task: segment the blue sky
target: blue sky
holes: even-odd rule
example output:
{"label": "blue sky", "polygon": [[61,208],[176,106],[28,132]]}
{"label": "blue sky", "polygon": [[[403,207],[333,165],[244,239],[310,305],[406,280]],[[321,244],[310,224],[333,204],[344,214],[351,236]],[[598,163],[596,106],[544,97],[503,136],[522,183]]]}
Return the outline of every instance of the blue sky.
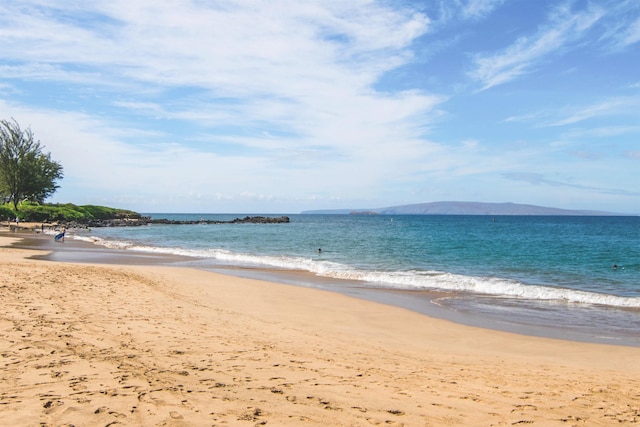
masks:
{"label": "blue sky", "polygon": [[287,213],[326,208],[368,208],[446,200],[523,203],[564,208],[640,213],[640,3],[636,0],[464,0],[384,1],[362,0],[272,1],[136,0],[85,1],[23,0],[0,7],[0,116],[29,128],[65,170],[60,189],[49,201],[115,206],[145,212],[206,212]]}

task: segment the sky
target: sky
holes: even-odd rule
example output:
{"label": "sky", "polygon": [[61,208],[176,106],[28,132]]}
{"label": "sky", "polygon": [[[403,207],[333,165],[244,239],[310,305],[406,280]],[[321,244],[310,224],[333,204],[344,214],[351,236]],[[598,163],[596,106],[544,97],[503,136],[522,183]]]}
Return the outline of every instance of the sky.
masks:
{"label": "sky", "polygon": [[0,119],[15,119],[23,129],[29,128],[48,153],[64,167],[64,177],[49,202],[104,205],[143,212],[290,213],[316,209],[360,209],[439,201],[513,202],[561,208],[640,213],[640,1],[634,0],[349,0],[110,0],[106,1],[0,0]]}

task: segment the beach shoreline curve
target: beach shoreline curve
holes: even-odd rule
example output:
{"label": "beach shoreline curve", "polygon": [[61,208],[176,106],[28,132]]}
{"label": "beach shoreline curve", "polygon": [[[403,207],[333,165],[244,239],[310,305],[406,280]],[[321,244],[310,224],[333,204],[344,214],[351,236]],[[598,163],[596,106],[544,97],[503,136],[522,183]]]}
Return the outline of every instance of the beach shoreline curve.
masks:
{"label": "beach shoreline curve", "polygon": [[126,425],[257,425],[339,425],[510,425],[525,421],[559,426],[580,420],[590,425],[618,425],[640,420],[638,348],[574,342],[525,336],[461,325],[395,307],[316,289],[218,274],[202,270],[168,265],[66,263],[29,259],[48,250],[20,249],[11,246],[23,233],[3,233],[0,238],[1,293],[6,308],[0,321],[3,334],[3,404],[0,408],[0,424],[43,425],[106,425],[117,421]]}

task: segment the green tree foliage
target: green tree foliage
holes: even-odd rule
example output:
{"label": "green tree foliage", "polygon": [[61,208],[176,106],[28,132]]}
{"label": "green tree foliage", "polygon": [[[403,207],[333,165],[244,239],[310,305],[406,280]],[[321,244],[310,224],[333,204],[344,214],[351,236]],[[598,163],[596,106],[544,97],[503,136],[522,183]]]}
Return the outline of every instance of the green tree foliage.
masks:
{"label": "green tree foliage", "polygon": [[40,142],[34,140],[33,134],[29,128],[22,130],[17,122],[12,119],[12,121],[0,120],[0,194],[13,204],[15,210],[18,211],[18,204],[24,201],[29,201],[41,203],[58,189],[57,181],[63,178],[63,169],[60,163],[51,160],[50,153],[43,153]]}
{"label": "green tree foliage", "polygon": [[15,218],[15,213],[9,208],[5,206],[0,206],[0,220],[10,220],[14,218]]}

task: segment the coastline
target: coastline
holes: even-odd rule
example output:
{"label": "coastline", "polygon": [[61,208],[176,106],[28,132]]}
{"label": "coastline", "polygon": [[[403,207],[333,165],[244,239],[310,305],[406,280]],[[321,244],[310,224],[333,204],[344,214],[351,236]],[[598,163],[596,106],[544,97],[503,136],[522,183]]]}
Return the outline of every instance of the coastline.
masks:
{"label": "coastline", "polygon": [[[516,299],[505,313],[500,310],[506,301],[498,299],[494,301],[491,296],[440,290],[405,290],[380,287],[364,282],[322,277],[306,271],[255,267],[212,264],[209,259],[174,254],[127,250],[107,247],[69,237],[64,244],[55,243],[50,235],[24,232],[20,234],[25,237],[18,247],[36,249],[46,249],[50,252],[37,259],[65,262],[152,265],[170,265],[194,268],[245,278],[323,289],[362,299],[409,309],[418,313],[466,325],[519,334],[574,341],[640,347],[640,337],[637,333],[638,319],[630,313],[627,319],[620,318],[616,325],[603,326],[597,319],[598,313],[587,312],[583,312],[584,319],[575,318],[575,313],[583,309],[575,305],[564,311],[559,305],[551,319],[546,319],[548,307],[540,306],[541,314],[531,310],[530,306],[518,307]],[[31,226],[24,230],[31,230],[40,227]]]}
{"label": "coastline", "polygon": [[510,425],[538,423],[545,425],[618,425],[640,421],[640,372],[638,348],[574,342],[519,335],[457,324],[399,308],[317,289],[237,277],[161,263],[73,263],[28,259],[35,255],[46,256],[47,247],[20,249],[6,245],[29,233],[0,233],[0,290],[6,308],[1,320],[3,355],[0,425],[107,425],[117,422],[126,425],[364,425]]}

